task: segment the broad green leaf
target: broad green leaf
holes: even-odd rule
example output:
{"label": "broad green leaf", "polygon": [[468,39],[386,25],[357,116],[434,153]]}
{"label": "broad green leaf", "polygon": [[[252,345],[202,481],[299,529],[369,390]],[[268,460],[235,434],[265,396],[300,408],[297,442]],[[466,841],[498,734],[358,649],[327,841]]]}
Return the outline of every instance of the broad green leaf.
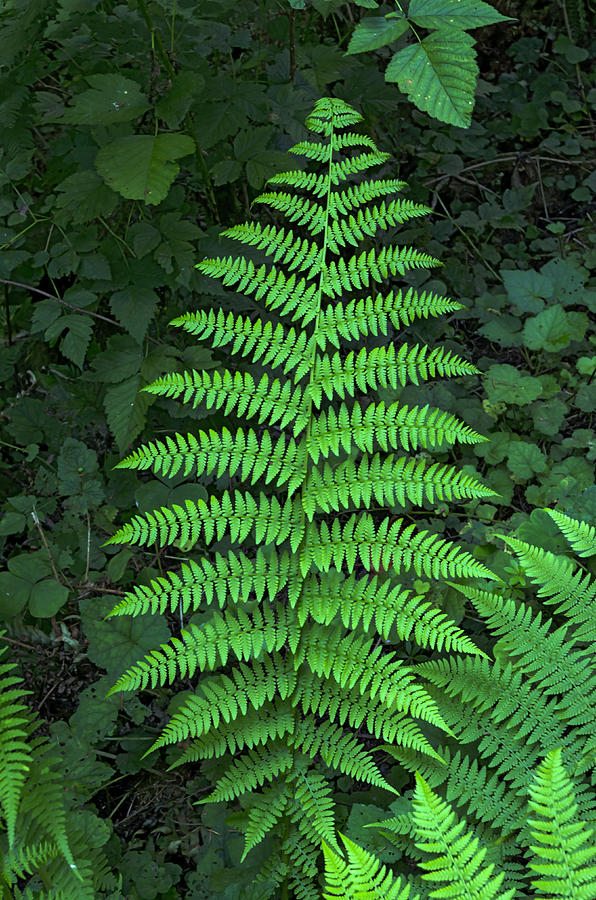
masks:
{"label": "broad green leaf", "polygon": [[121,382],[139,373],[143,358],[142,353],[136,342],[127,335],[119,334],[112,336],[107,343],[107,349],[93,358],[91,362],[92,371],[86,371],[83,376],[84,380],[114,383]]}
{"label": "broad green leaf", "polygon": [[542,403],[537,403],[532,406],[532,415],[536,430],[543,434],[552,435],[556,435],[568,411],[568,406],[556,397]]}
{"label": "broad green leaf", "polygon": [[104,617],[114,608],[114,597],[85,598],[80,601],[81,616],[86,637],[89,643],[88,654],[90,660],[111,674],[119,676],[124,669],[142,659],[144,654],[170,639],[170,631],[163,616],[149,614],[137,616],[118,616],[103,622]]}
{"label": "broad green leaf", "polygon": [[516,368],[508,364],[498,364],[490,367],[484,378],[484,384],[490,403],[496,403],[502,401],[509,404],[525,405],[532,402],[542,395],[543,387],[539,379],[522,373]]}
{"label": "broad green leaf", "polygon": [[130,286],[122,290],[115,292],[110,299],[110,307],[113,314],[135,340],[141,344],[147,332],[149,324],[155,313],[159,298],[155,292],[147,288]]}
{"label": "broad green leaf", "polygon": [[419,109],[446,123],[465,128],[469,127],[474,101],[475,80],[478,73],[473,38],[466,33],[452,28],[434,32],[419,43],[413,43],[397,52],[388,65],[385,75],[386,81],[397,82],[399,87]]}
{"label": "broad green leaf", "polygon": [[46,579],[35,584],[32,589],[29,599],[29,609],[31,614],[36,617],[43,618],[49,618],[57,613],[60,608],[67,602],[68,596],[68,589],[53,579]]}
{"label": "broad green leaf", "polygon": [[104,402],[108,424],[118,444],[119,451],[122,455],[141,431],[145,423],[146,412],[152,399],[147,393],[138,394],[142,383],[139,374],[107,389]]}
{"label": "broad green leaf", "polygon": [[0,536],[15,534],[23,531],[27,523],[25,516],[18,512],[14,511],[9,511],[4,514],[0,520]]}
{"label": "broad green leaf", "polygon": [[45,336],[46,340],[52,340],[67,330],[66,335],[61,339],[60,350],[64,355],[82,369],[87,348],[91,339],[93,327],[93,321],[90,317],[74,313],[60,317],[46,329]]}
{"label": "broad green leaf", "polygon": [[353,54],[378,49],[398,39],[409,27],[406,18],[394,19],[389,19],[385,17],[367,17],[357,24],[347,50],[347,54]]}
{"label": "broad green leaf", "polygon": [[503,15],[482,0],[411,0],[408,11],[408,18],[421,27],[432,29],[458,28],[463,30],[475,28],[503,21],[515,21],[509,17]]}
{"label": "broad green leaf", "polygon": [[502,278],[510,300],[523,312],[535,314],[541,311],[544,307],[544,298],[552,297],[553,287],[552,281],[547,276],[532,269],[523,271],[519,270],[509,270],[501,269],[500,274]]}
{"label": "broad green leaf", "polygon": [[568,346],[571,339],[571,331],[566,313],[561,305],[557,304],[548,307],[532,318],[525,322],[523,332],[525,345],[532,350],[545,350],[551,352],[556,352]]}
{"label": "broad green leaf", "polygon": [[26,581],[32,583],[51,574],[52,570],[48,555],[45,551],[40,550],[32,553],[25,553],[9,558],[7,565],[9,570],[13,575]]}
{"label": "broad green leaf", "polygon": [[547,466],[547,460],[536,444],[531,443],[524,441],[516,441],[511,446],[508,453],[508,467],[515,477],[526,480],[531,479],[535,473],[543,472]]}
{"label": "broad green leaf", "polygon": [[169,93],[158,102],[156,109],[157,116],[164,120],[169,128],[177,129],[196,98],[201,92],[204,86],[204,78],[196,71],[189,69],[185,69],[174,78]]}
{"label": "broad green leaf", "polygon": [[86,169],[72,174],[57,185],[55,190],[59,193],[54,202],[55,208],[59,211],[57,220],[61,223],[68,221],[77,224],[87,223],[99,216],[108,217],[112,214],[118,203],[118,194],[104,183],[95,171],[91,169]]}
{"label": "broad green leaf", "polygon": [[87,125],[109,125],[114,123],[131,121],[140,117],[150,106],[145,95],[141,91],[139,85],[134,81],[117,74],[110,73],[85,76],[92,88],[75,96],[71,107],[67,109],[60,121],[72,124]]}
{"label": "broad green leaf", "polygon": [[0,572],[0,619],[4,619],[9,618],[21,612],[25,607],[31,591],[32,584],[16,576],[9,572]]}
{"label": "broad green leaf", "polygon": [[179,171],[179,167],[173,160],[194,153],[195,145],[191,138],[182,134],[162,134],[157,136],[143,135],[135,135],[124,137],[102,147],[98,153],[95,163],[98,172],[109,186],[128,199],[143,200],[148,204],[158,204],[165,198],[173,181]]}

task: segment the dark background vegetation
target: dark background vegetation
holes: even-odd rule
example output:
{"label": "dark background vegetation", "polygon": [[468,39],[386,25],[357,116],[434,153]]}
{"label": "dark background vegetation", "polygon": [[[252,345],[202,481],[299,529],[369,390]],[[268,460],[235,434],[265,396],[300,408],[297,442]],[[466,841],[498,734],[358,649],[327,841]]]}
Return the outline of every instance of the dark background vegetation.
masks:
{"label": "dark background vegetation", "polygon": [[[500,0],[494,6],[516,20],[476,30],[480,78],[471,128],[447,126],[418,111],[382,76],[391,50],[345,56],[355,24],[370,11],[344,2],[316,0],[295,11],[283,0],[128,0],[14,0],[0,12],[0,373],[4,387],[0,407],[0,489],[5,500],[0,518],[0,620],[38,712],[63,757],[65,800],[106,852],[110,865],[122,878],[121,895],[107,873],[97,896],[137,898],[236,898],[242,842],[227,804],[192,806],[213,781],[213,771],[165,773],[169,754],[140,758],[180,698],[161,690],[105,699],[106,692],[126,666],[169,637],[173,616],[102,620],[126,589],[147,582],[180,561],[172,554],[101,546],[129,515],[207,492],[181,475],[172,480],[112,468],[137,442],[223,421],[137,391],[164,372],[220,365],[226,354],[205,349],[167,324],[182,311],[199,307],[249,308],[239,295],[224,293],[192,268],[200,258],[224,252],[217,236],[223,226],[270,215],[251,203],[273,173],[298,166],[286,149],[307,135],[303,121],[320,95],[339,96],[365,115],[364,129],[391,158],[381,174],[409,181],[408,197],[431,206],[435,214],[387,236],[442,258],[444,268],[409,279],[465,303],[462,313],[412,326],[408,337],[431,344],[440,342],[477,365],[484,378],[436,382],[416,391],[416,399],[455,413],[492,441],[439,454],[480,475],[501,497],[448,509],[446,504],[413,513],[416,522],[460,541],[513,584],[523,581],[494,535],[514,531],[529,542],[555,550],[563,541],[538,507],[549,505],[596,525],[596,381],[595,84],[593,16],[586,4]],[[132,135],[156,137],[151,194],[134,197],[139,161],[114,150]],[[416,582],[472,633],[480,628],[453,590]],[[354,837],[377,797],[352,791],[353,808],[340,804],[341,830]],[[351,785],[338,779],[338,801]]]}

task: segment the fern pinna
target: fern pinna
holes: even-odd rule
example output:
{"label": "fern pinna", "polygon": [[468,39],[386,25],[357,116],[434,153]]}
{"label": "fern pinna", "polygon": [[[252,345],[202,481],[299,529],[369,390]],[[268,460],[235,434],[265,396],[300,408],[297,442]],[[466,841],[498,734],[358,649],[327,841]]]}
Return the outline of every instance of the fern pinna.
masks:
{"label": "fern pinna", "polygon": [[[210,309],[186,313],[172,323],[233,357],[233,367],[166,375],[144,390],[224,414],[231,427],[171,437],[142,446],[120,463],[120,467],[197,477],[212,473],[246,485],[135,517],[115,534],[110,543],[175,545],[190,553],[199,542],[202,553],[175,571],[129,593],[110,615],[175,612],[187,615],[220,606],[138,662],[119,679],[113,691],[140,690],[198,674],[195,692],[182,703],[151,749],[189,741],[175,765],[227,755],[228,764],[207,800],[232,800],[244,793],[245,855],[273,829],[282,837],[260,877],[272,897],[281,883],[301,898],[318,896],[313,886],[320,839],[334,843],[333,797],[327,769],[392,791],[371,754],[371,738],[436,757],[419,721],[446,730],[436,705],[402,659],[383,645],[383,640],[413,638],[423,646],[478,654],[476,647],[443,613],[395,579],[406,572],[438,579],[491,575],[467,552],[401,518],[369,510],[488,496],[494,492],[452,467],[392,452],[441,448],[449,442],[475,443],[485,439],[453,415],[434,408],[371,401],[370,393],[432,378],[476,374],[476,368],[445,349],[390,341],[398,330],[415,319],[455,311],[461,304],[430,292],[400,289],[379,293],[375,286],[386,278],[439,264],[432,256],[408,247],[390,246],[358,252],[359,242],[430,210],[406,199],[384,199],[406,186],[395,179],[348,181],[389,158],[368,137],[345,130],[363,119],[342,100],[320,99],[306,125],[317,139],[301,142],[290,150],[321,166],[321,174],[289,170],[269,180],[276,189],[257,197],[304,231],[251,222],[229,228],[223,234],[258,249],[271,263],[258,265],[245,256],[204,259],[196,268],[255,301],[253,314],[246,316]],[[212,545],[225,539],[242,547],[223,554]],[[381,346],[353,348],[370,336],[381,339]]]}

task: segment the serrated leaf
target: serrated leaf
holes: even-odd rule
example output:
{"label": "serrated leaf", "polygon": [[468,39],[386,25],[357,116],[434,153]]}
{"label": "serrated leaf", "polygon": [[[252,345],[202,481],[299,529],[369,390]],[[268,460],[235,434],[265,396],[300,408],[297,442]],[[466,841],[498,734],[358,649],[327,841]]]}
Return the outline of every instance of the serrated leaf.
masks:
{"label": "serrated leaf", "polygon": [[394,19],[389,19],[385,17],[367,17],[357,24],[347,50],[347,54],[353,54],[378,49],[398,39],[409,27],[406,18]]}
{"label": "serrated leaf", "polygon": [[75,96],[71,107],[67,109],[60,121],[72,124],[87,125],[109,125],[114,123],[130,121],[140,117],[148,109],[150,105],[136,82],[117,74],[108,73],[88,76],[85,78],[92,88]]}
{"label": "serrated leaf", "polygon": [[571,337],[571,331],[566,313],[561,305],[557,304],[548,307],[532,318],[525,322],[523,332],[525,345],[532,350],[544,350],[555,353],[569,345]]}
{"label": "serrated leaf", "polygon": [[156,109],[157,116],[164,120],[169,128],[177,128],[204,86],[204,79],[199,73],[192,70],[182,70],[172,81],[172,85],[167,95],[158,102]]}
{"label": "serrated leaf", "polygon": [[486,3],[481,0],[411,0],[408,11],[408,18],[424,28],[443,29],[448,28],[471,29],[504,21],[515,21],[511,17],[505,16]]}
{"label": "serrated leaf", "polygon": [[139,373],[143,358],[140,348],[128,335],[118,334],[109,339],[106,350],[93,358],[91,362],[92,370],[84,373],[85,380],[112,383],[121,382]]}
{"label": "serrated leaf", "polygon": [[118,195],[102,181],[96,172],[91,169],[86,169],[75,173],[58,184],[55,189],[58,193],[54,205],[60,212],[59,222],[70,221],[75,224],[81,224],[86,223],[100,216],[107,217],[112,214],[118,203]]}
{"label": "serrated leaf", "polygon": [[130,286],[113,294],[110,300],[110,307],[114,315],[136,341],[141,344],[145,336],[150,322],[154,315],[159,299],[155,292],[147,288]]}
{"label": "serrated leaf", "polygon": [[45,338],[51,341],[67,330],[66,335],[61,339],[60,350],[64,355],[82,369],[87,348],[90,342],[93,326],[93,322],[91,318],[85,315],[69,314],[55,320],[45,331]]}
{"label": "serrated leaf", "polygon": [[125,451],[140,433],[145,423],[147,409],[151,401],[150,395],[143,393],[139,394],[141,383],[140,375],[136,375],[107,389],[104,403],[108,424],[118,446],[120,454],[124,454]]}
{"label": "serrated leaf", "polygon": [[95,163],[98,172],[109,186],[128,199],[143,200],[148,204],[158,204],[165,198],[174,179],[180,170],[174,160],[194,153],[195,145],[191,138],[182,134],[162,134],[157,136],[143,135],[135,135],[124,137],[102,147],[98,153]]}
{"label": "serrated leaf", "polygon": [[397,52],[388,65],[385,75],[387,81],[396,82],[400,88],[418,108],[446,123],[465,128],[469,127],[474,101],[475,82],[478,72],[473,38],[466,33],[455,29],[435,31],[419,43],[413,43]]}

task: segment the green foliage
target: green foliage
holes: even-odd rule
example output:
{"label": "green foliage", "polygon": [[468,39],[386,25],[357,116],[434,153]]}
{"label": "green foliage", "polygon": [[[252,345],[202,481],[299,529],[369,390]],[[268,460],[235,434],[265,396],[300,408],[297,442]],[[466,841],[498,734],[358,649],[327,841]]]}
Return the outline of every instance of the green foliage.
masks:
{"label": "green foliage", "polygon": [[[416,40],[394,53],[384,74],[387,81],[397,83],[399,88],[420,109],[441,121],[461,127],[470,127],[478,69],[473,40],[466,30],[510,20],[481,0],[410,0],[407,15],[402,11],[389,13],[384,17],[368,17],[358,24],[350,43],[347,53],[357,53],[380,48],[395,41],[408,31],[412,31]],[[416,28],[429,29],[431,33],[421,39]]]}
{"label": "green foliage", "polygon": [[[192,6],[152,0],[131,4],[10,0],[0,11],[0,106],[3,134],[0,162],[1,408],[0,606],[12,658],[19,661],[34,707],[47,719],[75,860],[90,859],[98,899],[280,896],[290,868],[275,856],[287,821],[296,815],[286,852],[316,870],[317,851],[300,833],[298,808],[286,806],[276,825],[261,825],[262,789],[232,801],[193,807],[225,773],[219,747],[239,756],[264,744],[242,745],[277,724],[277,734],[295,713],[281,700],[268,718],[256,709],[235,744],[235,722],[220,722],[217,744],[200,737],[207,756],[166,776],[143,755],[185,698],[189,679],[104,698],[123,670],[180,631],[214,627],[232,611],[253,636],[268,634],[271,605],[293,577],[287,552],[276,573],[266,572],[261,548],[230,552],[228,536],[208,547],[101,547],[119,520],[252,485],[249,449],[267,427],[279,455],[296,410],[284,393],[272,428],[263,417],[235,424],[221,392],[193,408],[141,389],[170,372],[200,371],[216,383],[223,369],[244,370],[240,393],[270,392],[275,377],[247,343],[230,359],[236,332],[204,348],[165,327],[193,304],[190,324],[226,335],[222,318],[256,325],[254,302],[194,269],[197,259],[234,256],[232,239],[218,238],[221,222],[250,222],[253,241],[243,249],[257,268],[264,262],[261,241],[273,218],[256,224],[250,208],[268,177],[288,166],[287,148],[308,139],[303,119],[320,95],[339,95],[364,113],[367,134],[394,159],[380,175],[411,184],[409,199],[374,198],[333,221],[327,236],[342,256],[411,243],[445,263],[439,271],[411,269],[398,299],[372,279],[360,299],[329,302],[319,321],[319,350],[345,356],[348,341],[366,339],[368,351],[389,346],[386,334],[398,329],[410,349],[444,342],[451,355],[473,361],[485,376],[480,387],[472,377],[369,387],[366,408],[345,419],[353,400],[324,400],[310,501],[329,483],[314,519],[346,515],[342,495],[363,506],[384,505],[407,524],[449,540],[460,535],[474,558],[499,574],[517,599],[530,578],[493,536],[500,530],[556,555],[568,550],[552,518],[532,507],[549,505],[596,526],[594,387],[594,149],[593,14],[588,4],[525,4],[498,3],[501,13],[520,18],[472,32],[480,75],[474,95],[474,124],[466,130],[420,114],[383,74],[393,55],[446,32],[389,15],[374,0],[297,2],[204,0]],[[409,571],[393,586],[384,570],[363,577],[360,562],[322,594],[311,572],[290,629],[317,622],[378,635],[374,642],[408,666],[477,648],[492,658],[494,642],[472,604],[455,588]],[[350,728],[303,713],[291,744],[330,785],[338,828],[360,843],[363,823],[383,818],[387,784],[408,794],[410,772],[372,741],[361,750]],[[155,173],[170,186],[160,204],[128,199],[106,184],[95,168],[101,149],[132,137],[135,147],[167,147],[170,137],[192,140],[193,152],[155,164]],[[521,814],[485,757],[477,780],[472,740],[452,785],[463,797],[494,792],[492,841],[509,846],[503,830]],[[238,425],[246,441],[236,474],[190,470],[178,438],[216,435],[239,445]],[[159,442],[171,451],[171,470],[136,474],[114,466],[134,445]],[[268,193],[272,208],[292,215],[280,253],[305,237],[308,210],[290,189]],[[585,557],[567,607],[589,641],[593,557]],[[278,478],[289,454],[253,482],[268,496],[290,488]],[[457,742],[422,723],[426,740],[448,760],[458,754]],[[386,864],[398,863],[402,850],[375,833],[367,848]],[[372,426],[380,438],[398,426],[403,450],[365,444]],[[453,466],[453,442],[462,465],[442,497],[436,479]],[[467,477],[488,485],[497,495],[459,493]],[[537,702],[512,680],[498,684],[516,690],[522,712]],[[357,35],[373,40],[367,52],[344,54]],[[508,879],[524,895],[514,856],[507,856]],[[144,615],[105,617],[121,601]],[[285,885],[299,897],[321,893],[308,884]],[[238,826],[258,839],[240,866],[245,843]],[[347,478],[370,476],[370,498]],[[538,598],[549,607],[566,603],[563,594]],[[225,667],[216,656],[218,674],[238,664],[230,649]],[[252,890],[247,885],[263,868],[269,880]],[[466,442],[472,432],[489,434],[489,442]],[[534,553],[525,560],[540,573],[543,559]],[[39,880],[21,891],[33,897],[43,889]],[[401,815],[409,800],[398,798],[391,811]],[[586,669],[575,660],[573,672],[585,679]],[[376,231],[379,215],[389,232]]]}
{"label": "green foliage", "polygon": [[[197,689],[183,702],[151,749],[193,740],[181,762],[227,751],[218,731],[233,724],[237,749],[247,745],[249,751],[228,765],[207,800],[229,800],[278,780],[286,783],[276,815],[249,820],[244,856],[282,816],[312,844],[333,843],[334,804],[327,779],[308,762],[316,754],[313,713],[334,724],[341,753],[320,753],[328,766],[390,789],[360,741],[342,728],[365,725],[369,735],[437,757],[415,719],[444,728],[442,720],[401,659],[377,646],[366,634],[372,621],[363,604],[363,594],[379,601],[366,574],[389,571],[438,577],[492,574],[468,553],[402,520],[350,512],[351,508],[387,500],[394,505],[423,502],[425,496],[488,496],[491,492],[447,466],[430,468],[426,493],[417,479],[425,467],[366,453],[376,442],[385,448],[445,442],[450,424],[438,419],[433,437],[414,421],[377,431],[358,397],[348,406],[346,401],[373,388],[475,373],[476,368],[440,348],[401,345],[326,354],[327,341],[342,347],[340,331],[319,334],[319,321],[339,321],[343,300],[323,307],[324,297],[342,296],[388,276],[437,263],[430,255],[391,246],[336,261],[335,234],[348,235],[347,212],[402,186],[394,181],[369,181],[355,187],[341,187],[349,176],[386,160],[369,139],[344,130],[362,118],[342,100],[319,100],[307,122],[311,131],[328,139],[298,143],[291,151],[326,165],[323,175],[293,170],[271,178],[270,183],[301,188],[314,197],[306,227],[311,237],[300,240],[273,225],[263,232],[247,223],[224,232],[244,243],[258,243],[275,264],[268,268],[243,257],[206,259],[197,268],[261,302],[261,319],[189,313],[173,322],[217,347],[232,342],[231,354],[251,357],[292,378],[264,378],[263,390],[249,390],[242,371],[215,376],[190,370],[179,380],[165,376],[147,388],[153,393],[225,406],[225,412],[279,426],[281,439],[268,429],[179,436],[141,447],[119,465],[142,470],[223,475],[264,484],[258,492],[234,490],[137,515],[107,542],[192,548],[224,541],[258,548],[256,560],[229,552],[229,562],[218,555],[215,569],[205,560],[184,570],[185,589],[175,573],[152,583],[152,593],[132,592],[111,611],[113,616],[166,607],[179,596],[184,610],[199,611],[203,597],[214,598],[203,577],[210,569],[219,580],[218,599],[247,603],[258,583],[257,600],[267,591],[270,602],[215,614],[184,630],[121,676],[112,691],[128,691],[167,683],[239,661],[224,673],[197,680]],[[409,614],[410,624],[401,630],[430,646],[446,643],[476,654],[476,647],[436,610],[414,600],[403,610],[394,609],[392,619]],[[344,430],[341,446],[330,446],[326,436],[333,401]],[[341,617],[327,614],[323,623],[312,605],[322,595],[329,605],[346,600]],[[270,309],[301,324],[298,332],[262,315]],[[362,146],[367,152],[335,162],[333,151]],[[275,714],[278,698],[290,714],[280,734]],[[430,299],[423,305],[426,315],[436,315],[448,301]],[[311,865],[305,862],[290,870],[294,879],[311,877]],[[389,315],[378,315],[374,330],[389,336]],[[386,227],[381,213],[373,206],[370,231]],[[365,446],[357,469],[352,459],[340,460],[356,446]],[[401,290],[385,301],[389,310],[400,308]],[[422,304],[410,293],[407,315],[415,314]],[[264,730],[255,724],[253,710],[270,721]],[[468,428],[465,438],[472,443],[483,439]],[[283,489],[269,496],[261,489],[269,484]],[[306,728],[298,742],[301,706]],[[279,851],[286,857],[290,830]],[[399,403],[388,408],[396,422]],[[256,795],[253,808],[262,809],[263,800]]]}
{"label": "green foliage", "polygon": [[[573,785],[561,762],[561,748],[548,752],[528,786],[527,821],[532,839],[540,843],[531,847],[534,856],[529,862],[531,877],[538,873],[549,877],[530,880],[537,893],[528,896],[538,898],[593,898],[596,894],[596,867],[584,864],[596,855],[596,846],[589,844],[593,831],[577,818],[578,810]],[[467,830],[465,820],[458,820],[453,809],[430,788],[423,777],[417,774],[412,807],[414,843],[423,854],[419,865],[425,871],[420,877],[428,882],[445,883],[429,892],[428,897],[474,898],[478,900],[513,900],[517,895],[515,888],[501,892],[505,871],[495,872],[495,864],[484,865],[488,850],[472,830]],[[335,850],[324,844],[326,887],[325,900],[363,900],[367,898],[398,898],[402,900],[416,900],[420,895],[410,893],[412,882],[404,884],[404,879],[392,877],[373,855],[342,835],[348,857],[348,865]]]}

